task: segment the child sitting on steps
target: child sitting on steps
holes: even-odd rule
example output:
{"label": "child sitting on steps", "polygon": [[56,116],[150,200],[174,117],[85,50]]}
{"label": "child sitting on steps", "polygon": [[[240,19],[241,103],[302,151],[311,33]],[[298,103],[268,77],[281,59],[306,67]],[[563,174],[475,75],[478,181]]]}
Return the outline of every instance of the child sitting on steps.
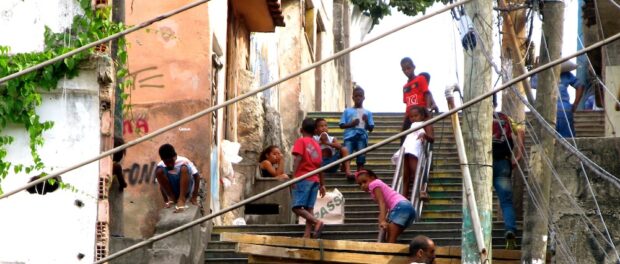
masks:
{"label": "child sitting on steps", "polygon": [[[324,166],[333,162],[341,158],[349,155],[347,148],[341,145],[335,137],[329,136],[328,132],[328,128],[327,121],[323,118],[317,118],[315,121],[316,129],[314,137],[313,137],[316,142],[320,144],[322,153],[322,162],[321,166]],[[351,173],[350,168],[350,159],[342,163],[346,177],[350,180],[354,180],[355,178],[354,174]],[[325,171],[332,173],[336,172],[339,166],[334,166]]]}

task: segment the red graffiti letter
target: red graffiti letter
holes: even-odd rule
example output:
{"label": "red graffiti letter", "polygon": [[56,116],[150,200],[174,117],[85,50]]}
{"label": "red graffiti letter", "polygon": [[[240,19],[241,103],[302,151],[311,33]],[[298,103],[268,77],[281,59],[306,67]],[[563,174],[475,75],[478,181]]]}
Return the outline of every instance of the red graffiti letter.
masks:
{"label": "red graffiti letter", "polygon": [[128,134],[133,134],[133,130],[132,125],[130,120],[124,120],[123,123],[123,135]]}
{"label": "red graffiti letter", "polygon": [[136,127],[141,130],[140,131],[144,133],[148,133],[149,132],[148,123],[147,121],[141,118],[139,118],[136,122]]}

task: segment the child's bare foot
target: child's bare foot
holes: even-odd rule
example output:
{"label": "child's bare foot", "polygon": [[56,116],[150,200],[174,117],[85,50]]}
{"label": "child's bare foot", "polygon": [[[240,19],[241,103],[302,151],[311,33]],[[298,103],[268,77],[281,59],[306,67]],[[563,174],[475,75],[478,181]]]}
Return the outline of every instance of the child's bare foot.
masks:
{"label": "child's bare foot", "polygon": [[322,221],[318,221],[315,225],[314,227],[314,231],[313,238],[318,239],[316,238],[320,238],[325,225]]}
{"label": "child's bare foot", "polygon": [[180,213],[184,211],[190,207],[188,205],[180,206],[176,205],[178,206],[175,206],[175,210],[174,213]]}

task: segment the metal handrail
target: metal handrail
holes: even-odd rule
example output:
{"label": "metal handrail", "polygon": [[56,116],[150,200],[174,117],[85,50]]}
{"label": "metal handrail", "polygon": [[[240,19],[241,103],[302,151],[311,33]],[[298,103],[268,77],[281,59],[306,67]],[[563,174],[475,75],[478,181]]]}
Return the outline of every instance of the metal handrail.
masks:
{"label": "metal handrail", "polygon": [[[421,185],[428,182],[429,175],[432,161],[432,144],[427,141],[425,141],[423,146],[424,150],[418,158],[418,164],[416,170],[415,180],[413,185],[410,200],[416,212],[416,222],[420,219],[422,214],[423,202],[419,197],[419,192],[420,186],[424,186],[424,192],[427,188],[427,185]],[[398,157],[392,182],[392,188],[397,192],[402,194],[403,188],[403,184],[404,148],[401,146],[398,151]],[[385,230],[381,229],[380,228],[377,241],[379,242],[383,242],[385,237]]]}
{"label": "metal handrail", "polygon": [[422,214],[423,204],[424,202],[419,197],[420,191],[422,185],[426,192],[428,187],[428,182],[432,160],[432,145],[429,141],[425,141],[423,146],[424,150],[418,158],[418,162],[416,170],[415,179],[412,189],[410,200],[416,212],[416,221],[420,221]]}

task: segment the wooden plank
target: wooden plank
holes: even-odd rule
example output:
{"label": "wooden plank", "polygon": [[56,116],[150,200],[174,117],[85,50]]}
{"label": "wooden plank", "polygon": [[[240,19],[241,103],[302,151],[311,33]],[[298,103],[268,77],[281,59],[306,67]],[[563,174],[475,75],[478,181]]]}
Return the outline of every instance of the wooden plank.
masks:
{"label": "wooden plank", "polygon": [[[494,262],[496,260],[521,260],[521,252],[522,251],[518,250],[493,249],[492,253]],[[436,257],[455,257],[460,258],[461,254],[461,248],[457,246],[449,246],[445,247],[436,247]]]}
{"label": "wooden plank", "polygon": [[344,252],[324,251],[321,259],[321,254],[319,250],[298,249],[294,248],[287,248],[268,246],[251,244],[239,243],[236,248],[236,252],[245,254],[262,256],[280,258],[284,258],[300,260],[323,261],[337,263],[347,263],[370,264],[382,263],[391,264],[402,264],[409,263],[409,258],[404,256],[387,255],[367,254],[354,253]]}
{"label": "wooden plank", "polygon": [[[319,240],[315,239],[294,238],[279,236],[271,236],[235,233],[220,233],[220,240],[223,241],[251,244],[305,248],[317,249],[320,247]],[[409,245],[401,244],[363,242],[342,240],[322,240],[323,248],[329,250],[339,250],[365,252],[374,252],[388,254],[392,254],[409,255]]]}
{"label": "wooden plank", "polygon": [[[250,255],[248,257],[248,263],[251,264],[272,264],[284,263],[289,264],[294,263],[298,264],[313,263],[317,263],[317,261],[303,260],[296,260],[284,258],[279,258],[262,256]],[[333,262],[321,262],[319,263],[326,264],[336,264]]]}

